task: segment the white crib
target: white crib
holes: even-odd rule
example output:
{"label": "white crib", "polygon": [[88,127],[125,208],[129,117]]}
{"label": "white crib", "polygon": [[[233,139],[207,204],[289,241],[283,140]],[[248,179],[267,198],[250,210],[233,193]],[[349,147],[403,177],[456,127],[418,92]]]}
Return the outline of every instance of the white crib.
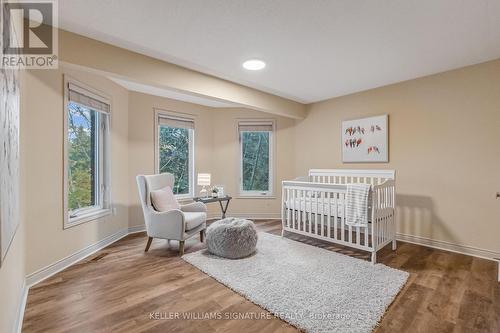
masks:
{"label": "white crib", "polygon": [[[359,170],[337,169],[310,169],[308,177],[298,178],[294,181],[282,181],[282,235],[287,231],[371,252],[371,262],[376,264],[376,252],[388,244],[392,242],[392,249],[396,250],[395,225],[395,170]],[[365,227],[349,226],[345,224],[345,201],[348,183],[368,183],[372,185],[369,197],[368,214],[369,224]]]}

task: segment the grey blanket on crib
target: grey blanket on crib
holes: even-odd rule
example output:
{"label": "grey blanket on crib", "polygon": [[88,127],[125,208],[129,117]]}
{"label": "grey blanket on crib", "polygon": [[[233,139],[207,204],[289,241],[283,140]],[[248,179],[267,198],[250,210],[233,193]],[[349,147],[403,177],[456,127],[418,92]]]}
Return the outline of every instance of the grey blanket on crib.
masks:
{"label": "grey blanket on crib", "polygon": [[351,226],[355,226],[366,227],[368,224],[368,203],[369,193],[371,188],[370,184],[357,183],[353,184],[347,184],[346,207],[346,224]]}

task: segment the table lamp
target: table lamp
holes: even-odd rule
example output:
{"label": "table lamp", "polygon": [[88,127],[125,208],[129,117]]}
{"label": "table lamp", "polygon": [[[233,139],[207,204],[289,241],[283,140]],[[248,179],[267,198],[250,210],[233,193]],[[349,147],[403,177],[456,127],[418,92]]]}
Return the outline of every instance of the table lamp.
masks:
{"label": "table lamp", "polygon": [[202,186],[202,188],[200,191],[200,197],[204,197],[202,196],[208,197],[208,192],[205,187],[206,186],[210,186],[211,178],[211,174],[207,173],[199,173],[198,175],[197,182],[198,186]]}

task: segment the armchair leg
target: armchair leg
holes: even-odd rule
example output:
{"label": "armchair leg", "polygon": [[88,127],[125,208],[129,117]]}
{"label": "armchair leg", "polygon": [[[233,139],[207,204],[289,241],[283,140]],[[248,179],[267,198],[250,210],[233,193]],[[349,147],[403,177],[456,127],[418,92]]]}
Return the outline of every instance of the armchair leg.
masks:
{"label": "armchair leg", "polygon": [[184,241],[179,241],[179,252],[180,256],[183,256],[184,252]]}
{"label": "armchair leg", "polygon": [[146,246],[145,251],[146,253],[149,249],[151,245],[153,238],[154,237],[148,237],[147,245]]}
{"label": "armchair leg", "polygon": [[205,230],[201,230],[200,233],[200,241],[203,242],[204,242],[205,234]]}

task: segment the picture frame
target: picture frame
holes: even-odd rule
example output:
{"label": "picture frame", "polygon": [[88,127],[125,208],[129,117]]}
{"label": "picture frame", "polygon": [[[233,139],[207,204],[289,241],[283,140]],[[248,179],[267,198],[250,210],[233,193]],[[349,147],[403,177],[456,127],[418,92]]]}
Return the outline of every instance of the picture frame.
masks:
{"label": "picture frame", "polygon": [[388,114],[378,116],[342,121],[341,130],[342,160],[343,163],[389,163],[389,144],[388,137],[389,133],[388,126]]}
{"label": "picture frame", "polygon": [[19,171],[20,161],[19,141],[20,133],[20,91],[19,70],[15,69],[6,69],[0,68],[0,179],[0,267],[9,250],[19,225],[20,217],[19,199],[20,187]]}

